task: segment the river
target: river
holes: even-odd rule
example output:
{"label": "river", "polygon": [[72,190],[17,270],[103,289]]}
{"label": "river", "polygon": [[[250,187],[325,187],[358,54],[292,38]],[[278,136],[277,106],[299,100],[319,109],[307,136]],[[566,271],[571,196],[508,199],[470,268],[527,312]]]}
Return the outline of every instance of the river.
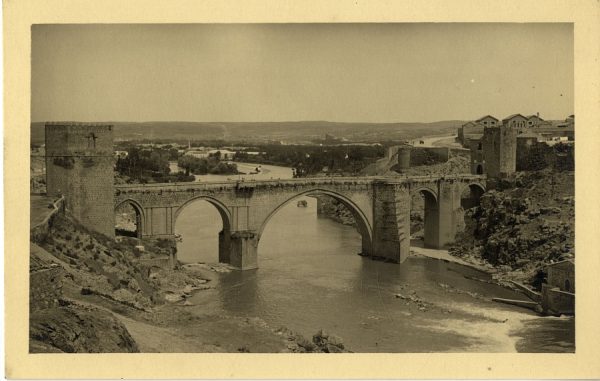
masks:
{"label": "river", "polygon": [[[270,221],[263,233],[258,249],[259,269],[244,272],[214,273],[211,283],[214,288],[196,293],[189,301],[195,305],[189,308],[199,314],[212,313],[228,316],[259,317],[273,327],[284,326],[309,337],[321,328],[341,337],[348,348],[356,352],[574,352],[574,318],[541,317],[527,310],[491,302],[492,297],[518,298],[525,299],[522,295],[495,285],[468,279],[464,275],[485,280],[490,279],[488,275],[466,267],[429,258],[411,257],[401,265],[380,262],[357,256],[361,246],[361,236],[352,228],[317,216],[315,199],[306,196],[307,207],[298,207],[294,201],[281,209]],[[183,262],[216,263],[218,256],[217,236],[222,226],[220,216],[213,206],[204,201],[197,201],[185,209],[177,220],[176,231],[184,240],[178,244],[178,259]],[[291,176],[290,168],[262,166],[270,171],[259,175],[267,178]]]}
{"label": "river", "polygon": [[[277,179],[283,179],[292,178],[292,168],[260,164],[235,162],[238,168],[238,171],[244,174],[220,175],[207,174],[205,175],[195,175],[196,181],[203,182],[214,182],[218,181],[243,179],[248,180],[254,179],[258,180]],[[176,161],[171,161],[169,164],[171,172],[176,172],[181,170],[178,166]],[[253,173],[259,167],[260,165],[260,173]]]}

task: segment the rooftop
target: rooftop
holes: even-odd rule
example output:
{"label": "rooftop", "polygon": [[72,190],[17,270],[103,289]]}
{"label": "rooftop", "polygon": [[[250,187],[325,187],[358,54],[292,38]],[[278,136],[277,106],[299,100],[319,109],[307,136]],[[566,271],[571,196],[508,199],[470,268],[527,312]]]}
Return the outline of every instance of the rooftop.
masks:
{"label": "rooftop", "polygon": [[538,118],[538,119],[543,121],[545,119],[543,119],[538,115],[531,115],[527,116],[527,119],[530,119],[536,117],[534,118]]}
{"label": "rooftop", "polygon": [[525,119],[529,119],[521,114],[517,113],[518,114],[513,114],[503,119],[503,121],[512,119],[518,116],[519,116]]}
{"label": "rooftop", "polygon": [[498,119],[490,115],[486,115],[476,120],[476,122],[478,122],[486,118],[491,118],[497,121],[498,121]]}

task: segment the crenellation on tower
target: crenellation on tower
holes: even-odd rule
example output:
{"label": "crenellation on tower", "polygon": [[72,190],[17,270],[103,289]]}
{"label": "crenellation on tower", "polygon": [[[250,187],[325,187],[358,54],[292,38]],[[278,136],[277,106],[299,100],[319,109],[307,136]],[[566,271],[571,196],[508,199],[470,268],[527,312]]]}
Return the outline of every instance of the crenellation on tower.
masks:
{"label": "crenellation on tower", "polygon": [[71,122],[53,122],[45,124],[46,169],[46,178],[47,194],[53,197],[64,196],[66,208],[72,216],[85,226],[108,236],[114,236],[114,166],[113,143],[113,126],[106,124]]}

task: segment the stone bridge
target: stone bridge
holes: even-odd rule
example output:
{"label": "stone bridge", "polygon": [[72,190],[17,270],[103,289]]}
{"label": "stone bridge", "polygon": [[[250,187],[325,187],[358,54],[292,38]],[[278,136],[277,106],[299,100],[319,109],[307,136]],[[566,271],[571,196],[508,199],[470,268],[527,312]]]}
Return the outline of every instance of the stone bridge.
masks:
{"label": "stone bridge", "polygon": [[[352,212],[362,239],[362,255],[378,258],[400,263],[408,256],[410,248],[410,213],[412,196],[420,192],[425,201],[424,241],[426,247],[440,248],[453,241],[463,222],[463,207],[469,207],[478,200],[485,189],[485,175],[457,175],[440,177],[328,177],[254,181],[232,181],[213,183],[180,183],[115,186],[115,210],[125,204],[131,205],[136,212],[138,237],[174,238],[174,228],[178,216],[187,205],[197,200],[205,200],[215,206],[221,215],[223,228],[219,235],[219,260],[244,270],[258,267],[257,250],[261,235],[270,219],[277,211],[289,202],[302,196],[317,195],[327,195],[341,202]],[[460,196],[468,193],[467,199]]]}

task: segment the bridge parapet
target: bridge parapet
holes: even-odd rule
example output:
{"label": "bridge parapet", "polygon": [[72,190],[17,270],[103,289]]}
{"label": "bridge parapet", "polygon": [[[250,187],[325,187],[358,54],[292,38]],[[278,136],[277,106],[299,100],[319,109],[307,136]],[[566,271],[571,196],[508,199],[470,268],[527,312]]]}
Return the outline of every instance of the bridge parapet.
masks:
{"label": "bridge parapet", "polygon": [[176,219],[182,210],[189,204],[199,199],[207,201],[216,207],[222,217],[223,229],[219,236],[219,256],[221,260],[243,269],[257,267],[256,251],[262,232],[270,218],[282,207],[297,197],[321,194],[335,198],[349,209],[356,220],[362,238],[362,253],[368,256],[381,257],[394,262],[400,262],[407,257],[410,250],[410,218],[411,196],[418,192],[428,192],[431,196],[426,204],[426,244],[431,247],[441,247],[453,240],[458,224],[462,219],[460,192],[473,183],[485,188],[485,175],[465,175],[425,176],[321,177],[292,179],[252,180],[234,180],[205,183],[124,184],[115,186],[115,206],[128,203],[134,207],[138,216],[140,236],[173,237]]}
{"label": "bridge parapet", "polygon": [[263,187],[305,185],[370,185],[374,183],[403,184],[442,181],[486,181],[486,175],[478,175],[462,174],[460,175],[449,175],[441,176],[437,175],[425,176],[376,176],[354,177],[319,177],[288,179],[254,180],[230,180],[218,182],[190,182],[168,183],[136,184],[120,184],[115,186],[116,192],[141,192],[167,190],[174,191],[186,191],[191,189],[206,190],[218,190],[233,189],[241,187],[249,187],[258,188]]}

